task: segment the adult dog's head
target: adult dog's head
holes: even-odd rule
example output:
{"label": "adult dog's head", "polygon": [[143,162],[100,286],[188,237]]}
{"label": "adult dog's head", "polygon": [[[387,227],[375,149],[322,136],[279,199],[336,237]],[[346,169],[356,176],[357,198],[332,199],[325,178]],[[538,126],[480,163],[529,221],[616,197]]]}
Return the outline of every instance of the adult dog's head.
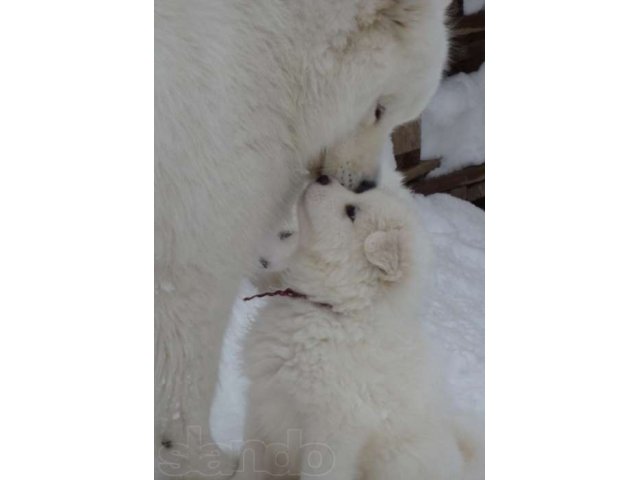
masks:
{"label": "adult dog's head", "polygon": [[[316,173],[324,173],[336,178],[349,189],[356,190],[362,182],[375,182],[378,174],[378,160],[384,141],[396,126],[416,118],[425,107],[437,88],[447,57],[447,33],[445,23],[445,9],[450,0],[370,0],[339,2],[314,2],[324,4],[320,21],[330,22],[333,27],[317,30],[326,36],[320,39],[310,33],[309,65],[305,65],[307,93],[324,104],[318,108],[318,102],[308,102],[318,110],[306,113],[309,135],[327,143],[318,146],[323,152],[313,167]],[[330,15],[325,9],[329,3],[334,8]]]}

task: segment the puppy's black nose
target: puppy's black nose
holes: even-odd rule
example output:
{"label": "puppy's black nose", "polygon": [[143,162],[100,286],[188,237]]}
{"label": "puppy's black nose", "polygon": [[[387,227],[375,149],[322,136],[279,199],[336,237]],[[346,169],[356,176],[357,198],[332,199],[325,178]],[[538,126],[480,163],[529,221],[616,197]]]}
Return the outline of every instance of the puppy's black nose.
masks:
{"label": "puppy's black nose", "polygon": [[320,175],[316,180],[316,182],[322,185],[327,185],[331,182],[330,178],[326,175]]}

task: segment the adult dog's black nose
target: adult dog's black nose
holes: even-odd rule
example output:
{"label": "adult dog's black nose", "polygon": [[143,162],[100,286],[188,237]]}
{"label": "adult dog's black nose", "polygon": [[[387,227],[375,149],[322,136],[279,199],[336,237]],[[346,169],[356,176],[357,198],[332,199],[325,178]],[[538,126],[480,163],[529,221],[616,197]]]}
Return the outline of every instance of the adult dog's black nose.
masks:
{"label": "adult dog's black nose", "polygon": [[327,185],[331,182],[330,178],[326,175],[320,175],[316,180],[316,182],[322,185]]}
{"label": "adult dog's black nose", "polygon": [[375,181],[369,180],[362,180],[361,182],[355,190],[356,195],[357,194],[362,193],[372,189],[376,188],[377,184]]}

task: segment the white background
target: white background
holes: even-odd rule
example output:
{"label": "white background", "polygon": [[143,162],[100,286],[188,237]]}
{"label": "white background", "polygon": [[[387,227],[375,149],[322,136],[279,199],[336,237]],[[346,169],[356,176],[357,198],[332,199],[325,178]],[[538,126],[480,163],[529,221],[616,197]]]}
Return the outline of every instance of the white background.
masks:
{"label": "white background", "polygon": [[[487,4],[486,154],[491,159],[487,182],[486,255],[487,478],[493,480],[638,478],[640,312],[638,307],[640,179],[637,20],[640,9],[634,2],[537,1],[495,1]],[[0,21],[0,201],[1,217],[0,332],[2,477],[152,478],[153,385],[153,2],[88,2],[79,0],[18,2],[3,5]]]}

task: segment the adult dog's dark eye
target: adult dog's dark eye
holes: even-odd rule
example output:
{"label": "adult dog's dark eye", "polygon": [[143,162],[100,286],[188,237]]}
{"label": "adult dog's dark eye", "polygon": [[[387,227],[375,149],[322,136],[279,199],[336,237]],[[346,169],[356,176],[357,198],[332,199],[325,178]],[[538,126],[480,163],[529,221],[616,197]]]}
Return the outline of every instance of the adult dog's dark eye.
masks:
{"label": "adult dog's dark eye", "polygon": [[346,205],[345,210],[346,215],[349,217],[352,222],[354,222],[356,217],[356,207],[352,205]]}
{"label": "adult dog's dark eye", "polygon": [[381,118],[385,112],[385,107],[380,104],[377,104],[375,111],[375,117],[377,123]]}

